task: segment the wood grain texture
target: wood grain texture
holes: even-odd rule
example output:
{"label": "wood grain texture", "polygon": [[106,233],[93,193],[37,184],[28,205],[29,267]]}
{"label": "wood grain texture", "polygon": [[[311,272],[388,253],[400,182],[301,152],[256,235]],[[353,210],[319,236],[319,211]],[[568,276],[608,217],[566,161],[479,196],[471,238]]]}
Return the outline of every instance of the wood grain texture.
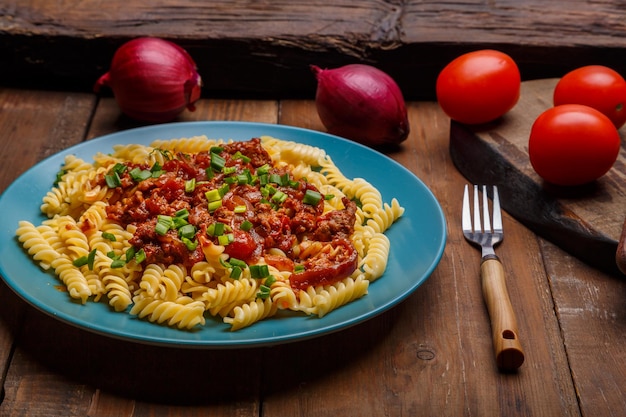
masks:
{"label": "wood grain texture", "polygon": [[7,59],[0,68],[0,77],[12,83],[87,91],[108,67],[114,51],[124,41],[141,36],[158,36],[173,40],[189,51],[196,61],[203,77],[206,96],[255,96],[311,98],[316,83],[309,69],[310,63],[330,68],[353,62],[371,63],[390,73],[398,82],[407,98],[434,98],[434,80],[442,67],[454,57],[469,50],[492,47],[511,54],[519,64],[525,79],[560,76],[573,67],[591,63],[606,64],[626,74],[626,64],[622,58],[626,45],[626,13],[619,0],[580,0],[546,3],[539,0],[484,2],[425,1],[421,0],[260,1],[226,0],[206,2],[188,0],[128,1],[86,1],[2,0],[0,4],[0,54]]}
{"label": "wood grain texture", "polygon": [[623,388],[626,380],[626,369],[624,365],[626,358],[626,284],[624,280],[608,276],[569,255],[555,245],[547,241],[541,241],[541,248],[546,264],[546,270],[554,296],[555,309],[561,326],[574,382],[580,401],[581,412],[583,416],[597,415],[617,417],[622,414],[626,400],[626,394]]}
{"label": "wood grain texture", "polygon": [[[480,292],[480,253],[463,239],[460,222],[461,196],[466,180],[455,168],[449,153],[449,121],[435,103],[409,102],[409,116],[413,132],[402,146],[385,152],[423,180],[440,202],[448,223],[448,243],[438,268],[422,287],[395,308],[358,326],[311,340],[264,348],[227,351],[181,349],[139,345],[100,336],[66,325],[27,305],[0,283],[0,368],[4,377],[0,415],[9,417],[58,415],[139,417],[188,415],[281,417],[287,415],[325,416],[348,415],[527,416],[555,416],[607,415],[623,408],[624,398],[620,390],[626,382],[623,320],[626,283],[587,267],[539,238],[508,213],[504,214],[505,241],[495,249],[502,260],[511,301],[518,315],[519,332],[524,341],[526,361],[517,373],[499,373],[494,362],[488,315]],[[4,148],[23,171],[39,158],[28,151],[34,144],[19,139],[36,136],[39,144],[49,142],[59,121],[45,113],[56,114],[68,99],[78,100],[83,94],[27,91],[22,102],[19,93],[0,89],[0,107],[20,101],[25,108],[9,117],[0,112],[1,143],[12,137],[19,145]],[[250,119],[323,130],[311,100],[252,101],[202,99],[195,113],[183,113],[181,120]],[[85,107],[90,111],[73,113],[82,134],[71,140],[78,141],[136,125],[121,115],[114,101],[108,97]],[[36,121],[14,125],[13,117],[24,121],[32,108],[40,108]],[[2,171],[0,179],[6,185],[18,174]]]}
{"label": "wood grain texture", "polygon": [[[557,79],[528,81],[523,84],[520,100],[511,112],[495,122],[479,126],[469,126],[452,122],[450,137],[450,152],[457,168],[473,183],[496,183],[501,190],[502,204],[505,209],[538,234],[554,242],[563,248],[594,266],[613,274],[622,275],[616,266],[615,255],[626,212],[626,151],[622,148],[614,166],[606,175],[589,185],[577,187],[558,187],[545,183],[534,171],[528,158],[528,140],[533,121],[544,111],[552,106],[552,94]],[[622,138],[626,136],[626,127],[619,130]]]}

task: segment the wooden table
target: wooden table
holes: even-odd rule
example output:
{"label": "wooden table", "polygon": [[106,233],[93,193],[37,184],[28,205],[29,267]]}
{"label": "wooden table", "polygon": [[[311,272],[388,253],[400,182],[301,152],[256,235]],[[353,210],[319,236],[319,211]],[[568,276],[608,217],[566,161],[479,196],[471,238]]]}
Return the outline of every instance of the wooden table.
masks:
{"label": "wooden table", "polygon": [[63,324],[26,304],[0,280],[0,416],[338,416],[623,416],[626,398],[626,282],[594,270],[528,230],[505,213],[505,240],[499,247],[527,358],[518,373],[499,373],[494,362],[487,311],[483,303],[478,275],[480,256],[464,239],[460,229],[460,194],[466,181],[453,165],[448,152],[450,121],[432,100],[435,75],[449,59],[470,48],[497,47],[511,54],[520,64],[524,79],[559,76],[574,66],[599,62],[625,72],[626,20],[620,1],[543,2],[538,0],[486,2],[364,1],[249,2],[245,1],[37,1],[0,1],[0,192],[35,163],[75,143],[140,125],[120,115],[113,98],[98,98],[89,91],[96,78],[105,71],[115,48],[128,38],[151,35],[175,39],[192,53],[204,75],[206,93],[194,113],[185,112],[179,120],[246,120],[291,125],[324,131],[311,100],[314,81],[307,65],[337,66],[357,60],[375,64],[393,74],[407,95],[412,133],[399,150],[387,153],[425,182],[443,206],[448,225],[448,242],[440,264],[424,285],[398,306],[360,325],[315,339],[272,347],[231,350],[196,350],[141,345],[104,337]]}
{"label": "wooden table", "polygon": [[[440,264],[426,283],[397,307],[353,328],[314,339],[272,347],[231,350],[195,350],[148,346],[108,338],[63,324],[26,304],[2,282],[0,292],[0,371],[3,393],[0,409],[1,416],[160,416],[171,415],[252,416],[421,415],[472,416],[617,416],[624,412],[626,375],[626,282],[597,272],[534,234],[506,214],[504,218],[505,240],[497,251],[504,261],[510,294],[519,319],[519,331],[526,353],[526,361],[517,373],[498,373],[494,362],[488,317],[482,300],[478,272],[480,258],[477,250],[464,241],[460,228],[460,194],[465,181],[452,164],[448,151],[449,120],[434,102],[409,102],[409,118],[414,129],[402,148],[388,155],[408,168],[428,185],[443,207],[449,227],[448,243]],[[113,98],[98,99],[93,94],[4,88],[0,90],[0,191],[39,160],[66,147],[100,135],[138,125],[121,115]],[[246,120],[299,126],[324,131],[311,100],[201,100],[195,113],[185,112],[179,120]]]}

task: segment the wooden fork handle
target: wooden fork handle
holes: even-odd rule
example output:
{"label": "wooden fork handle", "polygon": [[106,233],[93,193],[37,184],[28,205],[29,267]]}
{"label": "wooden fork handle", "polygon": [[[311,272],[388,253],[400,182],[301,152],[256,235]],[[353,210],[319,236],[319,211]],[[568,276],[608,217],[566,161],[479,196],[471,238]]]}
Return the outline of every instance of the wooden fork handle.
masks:
{"label": "wooden fork handle", "polygon": [[497,257],[492,256],[483,260],[481,266],[481,276],[483,296],[488,310],[491,322],[493,343],[495,351],[496,362],[499,369],[507,371],[512,371],[518,369],[524,361],[524,355],[519,338],[516,317],[509,298],[505,280],[504,270],[500,261]]}

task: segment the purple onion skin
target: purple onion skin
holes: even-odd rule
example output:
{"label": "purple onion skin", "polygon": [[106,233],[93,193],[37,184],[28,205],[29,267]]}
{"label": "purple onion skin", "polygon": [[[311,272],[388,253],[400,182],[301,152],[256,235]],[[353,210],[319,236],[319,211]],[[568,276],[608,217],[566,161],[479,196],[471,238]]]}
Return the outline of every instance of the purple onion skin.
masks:
{"label": "purple onion skin", "polygon": [[94,87],[94,92],[99,92],[102,87],[110,87],[118,104],[123,113],[136,120],[159,123],[171,121],[185,109],[195,110],[195,102],[200,98],[202,81],[192,57],[182,48],[171,42],[158,38],[145,37],[134,39],[120,46],[113,57],[110,70],[99,78]]}
{"label": "purple onion skin", "polygon": [[401,90],[393,79],[386,73],[372,66],[361,64],[351,64],[334,69],[322,69],[316,66],[310,66],[318,81],[315,101],[318,115],[329,133],[369,146],[397,145],[407,139],[410,130],[405,102]]}

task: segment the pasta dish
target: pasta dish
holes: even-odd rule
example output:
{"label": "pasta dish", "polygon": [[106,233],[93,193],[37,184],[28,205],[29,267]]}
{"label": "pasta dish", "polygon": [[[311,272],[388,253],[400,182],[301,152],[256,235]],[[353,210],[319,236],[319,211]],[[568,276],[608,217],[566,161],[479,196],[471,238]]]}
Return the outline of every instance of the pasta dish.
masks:
{"label": "pasta dish", "polygon": [[267,136],[240,142],[197,137],[155,141],[149,145],[114,145],[112,154],[97,153],[92,163],[68,154],[52,188],[43,198],[41,210],[47,218],[38,224],[20,220],[16,233],[21,244],[42,269],[52,271],[64,285],[71,299],[81,302],[107,302],[112,309],[153,322],[190,330],[203,325],[209,316],[218,317],[234,331],[286,310],[322,317],[333,310],[367,294],[370,283],[384,274],[391,244],[384,233],[405,211],[395,198],[385,203],[379,191],[363,178],[347,179],[323,149]]}

